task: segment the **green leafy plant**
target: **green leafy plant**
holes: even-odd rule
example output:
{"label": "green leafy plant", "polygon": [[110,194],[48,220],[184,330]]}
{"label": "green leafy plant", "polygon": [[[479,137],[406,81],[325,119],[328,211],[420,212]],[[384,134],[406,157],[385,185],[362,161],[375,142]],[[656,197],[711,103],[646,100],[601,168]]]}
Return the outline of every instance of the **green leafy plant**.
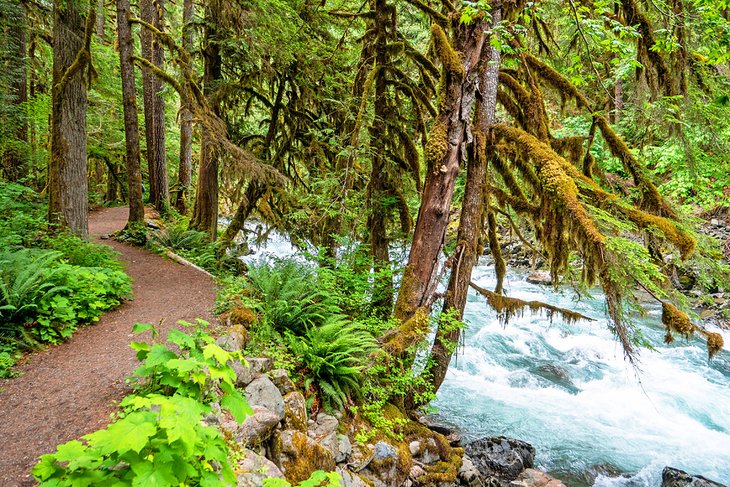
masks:
{"label": "green leafy plant", "polygon": [[213,486],[235,484],[235,476],[228,461],[228,447],[220,432],[212,427],[203,425],[201,421],[210,408],[191,398],[177,394],[170,396],[154,394],[147,396],[130,396],[121,403],[128,409],[126,415],[106,428],[84,436],[82,441],[74,440],[59,446],[55,453],[42,456],[32,473],[43,486],[167,486],[190,485]]}
{"label": "green leafy plant", "polygon": [[321,392],[324,403],[327,407],[342,408],[350,395],[360,396],[361,392],[361,376],[368,363],[368,357],[376,348],[375,340],[369,333],[342,316],[334,316],[321,326],[309,328],[304,335],[300,337],[289,333],[287,339],[290,348],[306,368],[308,372],[305,382],[306,387],[313,385]]}
{"label": "green leafy plant", "polygon": [[287,330],[297,334],[303,334],[307,328],[323,323],[329,318],[342,312],[332,296],[320,288],[317,276],[311,267],[291,259],[277,259],[271,264],[260,262],[249,266],[248,279],[244,285],[244,294],[253,299],[256,307],[266,321],[279,331]]}
{"label": "green leafy plant", "polygon": [[[176,352],[161,343],[132,342],[130,346],[137,351],[137,358],[143,363],[135,372],[133,380],[138,394],[161,393],[168,395],[176,394],[206,403],[219,400],[222,407],[230,412],[235,419],[241,421],[252,412],[241,392],[235,388],[236,375],[230,364],[235,360],[242,360],[240,352],[228,352],[217,345],[212,337],[203,330],[209,324],[201,319],[194,324],[180,321],[183,326],[194,328],[190,335],[178,330],[171,330],[166,340],[180,351]],[[135,332],[140,333],[153,329],[153,325],[137,324],[134,328]]]}
{"label": "green leafy plant", "polygon": [[[235,484],[236,479],[229,460],[229,448],[220,431],[204,424],[203,417],[212,411],[210,403],[218,402],[240,423],[252,412],[241,393],[234,387],[236,376],[230,364],[234,360],[240,360],[240,353],[225,352],[205,331],[206,322],[199,320],[194,324],[180,322],[185,326],[193,328],[191,335],[173,329],[166,340],[179,351],[174,351],[160,343],[135,342],[131,344],[142,364],[135,372],[136,392],[119,403],[123,410],[118,419],[106,428],[59,446],[54,454],[43,455],[33,470],[34,477],[44,486],[154,486],[169,487],[183,485],[220,486]],[[138,324],[132,329],[137,333],[151,331],[154,340],[160,333],[153,325]]]}
{"label": "green leafy plant", "polygon": [[208,242],[208,237],[206,233],[190,229],[186,229],[184,225],[172,225],[154,234],[151,240],[157,244],[171,249],[176,251],[185,250],[190,250],[204,245]]}
{"label": "green leafy plant", "polygon": [[[336,472],[326,472],[319,470],[312,473],[312,475],[307,479],[297,484],[296,487],[318,487],[323,486],[340,487],[342,479],[340,475]],[[292,484],[283,479],[273,478],[263,480],[263,487],[292,487]]]}

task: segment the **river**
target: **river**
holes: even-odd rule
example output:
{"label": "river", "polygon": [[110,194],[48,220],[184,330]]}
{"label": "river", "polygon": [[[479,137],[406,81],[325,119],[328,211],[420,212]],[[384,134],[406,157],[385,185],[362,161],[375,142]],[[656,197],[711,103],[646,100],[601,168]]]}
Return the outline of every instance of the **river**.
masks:
{"label": "river", "polygon": [[[509,272],[505,290],[509,296],[529,300],[534,299],[569,308],[596,319],[568,326],[556,317],[552,323],[540,315],[526,314],[503,327],[483,299],[472,291],[464,314],[468,324],[464,340],[433,405],[439,417],[458,428],[466,438],[501,435],[522,439],[537,447],[536,465],[566,477],[571,487],[587,485],[580,477],[588,469],[597,465],[621,472],[624,476],[599,476],[592,485],[599,487],[657,487],[661,482],[661,470],[668,465],[730,485],[730,351],[723,350],[710,363],[702,339],[677,339],[671,346],[663,343],[664,331],[660,321],[661,307],[654,305],[647,316],[636,320],[655,350],[643,349],[638,372],[624,360],[621,348],[607,326],[604,303],[600,291],[593,292],[594,298],[578,300],[570,288],[558,289],[526,283],[527,272]],[[281,235],[273,234],[262,253],[291,257],[298,254]],[[476,266],[472,277],[481,287],[494,288],[495,280],[493,267]],[[730,332],[720,330],[726,344],[730,344]],[[246,261],[258,260],[260,255],[246,257]]]}
{"label": "river", "polygon": [[[610,466],[628,476],[618,477],[599,476],[593,486],[657,487],[660,483],[662,467],[669,465],[725,483],[730,483],[730,352],[724,350],[709,363],[703,341],[678,339],[671,345],[664,345],[660,306],[650,307],[648,316],[635,319],[656,351],[642,349],[638,372],[624,360],[622,350],[608,328],[601,294],[595,291],[595,299],[576,300],[576,295],[569,289],[559,290],[526,282],[527,273],[511,272],[505,289],[510,296],[528,300],[540,300],[578,311],[598,320],[567,325],[558,318],[551,323],[544,317],[528,313],[503,327],[483,298],[471,292],[464,316],[468,323],[463,346],[452,362],[450,370],[434,404],[440,416],[458,427],[468,437],[502,435],[523,439],[537,448],[536,463],[547,470],[566,473],[572,478],[571,486],[579,483],[577,476],[593,465]],[[493,288],[495,283],[494,268],[479,266],[474,268],[473,279],[482,287]],[[730,333],[721,330],[726,344],[730,344]]]}

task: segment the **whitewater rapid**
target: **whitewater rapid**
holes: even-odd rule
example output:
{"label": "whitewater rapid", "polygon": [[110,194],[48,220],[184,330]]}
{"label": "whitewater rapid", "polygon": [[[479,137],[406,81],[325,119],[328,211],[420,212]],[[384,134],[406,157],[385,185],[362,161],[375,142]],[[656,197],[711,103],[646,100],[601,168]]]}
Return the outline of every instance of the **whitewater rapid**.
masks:
{"label": "whitewater rapid", "polygon": [[[510,273],[506,290],[509,296],[530,300],[535,299],[576,310],[597,320],[567,325],[556,317],[552,323],[542,316],[528,313],[503,327],[483,299],[472,292],[464,315],[468,323],[463,346],[456,357],[434,404],[440,416],[459,427],[467,437],[503,435],[528,441],[537,448],[537,463],[549,471],[563,472],[575,476],[595,465],[609,466],[627,475],[620,478],[599,476],[593,485],[608,486],[657,487],[661,482],[661,470],[668,465],[726,483],[730,483],[730,352],[723,351],[709,363],[703,341],[678,339],[671,345],[664,345],[659,306],[650,307],[648,316],[634,319],[656,350],[642,349],[638,371],[624,360],[623,353],[607,326],[602,295],[578,301],[570,289],[559,290],[527,283],[523,273]],[[475,267],[473,278],[481,287],[493,288],[495,281],[493,268]],[[730,343],[730,332],[712,329],[723,334],[725,343]]]}

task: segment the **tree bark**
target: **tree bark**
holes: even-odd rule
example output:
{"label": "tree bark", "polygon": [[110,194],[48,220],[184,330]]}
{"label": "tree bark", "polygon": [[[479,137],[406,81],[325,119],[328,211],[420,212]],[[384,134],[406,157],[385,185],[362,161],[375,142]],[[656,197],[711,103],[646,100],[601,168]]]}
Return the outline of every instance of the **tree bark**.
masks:
{"label": "tree bark", "polygon": [[132,57],[134,48],[129,20],[130,14],[130,7],[129,0],[116,0],[117,18],[117,26],[122,84],[126,153],[129,199],[129,213],[127,226],[130,227],[144,223],[144,210],[141,185],[142,184],[139,139],[138,117],[134,68]]}
{"label": "tree bark", "polygon": [[[178,176],[178,187],[175,202],[175,208],[182,214],[187,213],[187,198],[192,178],[192,113],[188,106],[184,104],[181,108],[180,115],[180,148]],[[184,0],[183,5],[183,17],[182,38],[183,48],[189,52],[193,50],[193,30],[191,24],[193,20],[194,10],[193,0]]]}
{"label": "tree bark", "polygon": [[[217,232],[218,204],[218,169],[219,157],[210,137],[214,135],[204,128],[201,139],[201,155],[198,179],[196,189],[196,198],[193,216],[191,224],[196,229],[207,232],[212,240],[216,240]],[[221,78],[221,61],[220,52],[214,32],[215,15],[209,8],[206,13],[207,23],[205,34],[205,47],[203,51],[204,65],[204,76],[203,81],[205,95],[211,100],[215,83]],[[219,116],[217,104],[211,103],[214,112]]]}
{"label": "tree bark", "polygon": [[96,26],[95,25],[97,37],[103,39],[105,35],[105,0],[98,0],[97,3]]}
{"label": "tree bark", "polygon": [[373,28],[377,31],[374,44],[376,77],[375,81],[374,118],[370,128],[372,151],[373,155],[371,175],[367,190],[369,242],[376,278],[374,285],[372,306],[377,310],[382,310],[383,314],[389,314],[392,308],[394,295],[392,276],[386,271],[390,269],[389,248],[389,240],[387,236],[387,197],[391,195],[386,164],[385,149],[385,122],[391,109],[387,93],[386,66],[388,59],[387,49],[388,33],[388,25],[395,25],[395,19],[390,18],[385,0],[374,0],[371,4],[371,10],[375,12]]}
{"label": "tree bark", "polygon": [[94,12],[91,8],[85,25],[78,0],[54,0],[52,102],[51,127],[51,158],[49,168],[49,221],[60,225],[83,237],[88,237],[88,195],[86,114],[87,102],[86,81],[84,73],[90,57],[90,43]]}
{"label": "tree bark", "polygon": [[[145,124],[145,132],[150,189],[150,200],[157,210],[162,214],[167,212],[169,205],[169,188],[167,174],[165,142],[165,132],[164,101],[161,95],[162,81],[148,69],[143,69],[143,85]],[[149,30],[142,28],[140,33],[143,56],[158,68],[162,68],[164,60],[164,53],[161,43]],[[164,0],[140,0],[141,19],[160,30],[164,30]]]}
{"label": "tree bark", "polygon": [[[452,261],[450,277],[443,308],[446,318],[439,325],[431,351],[431,362],[430,377],[433,392],[437,391],[443,382],[452,356],[460,336],[461,328],[449,320],[453,319],[462,320],[466,303],[473,268],[478,258],[479,243],[483,225],[486,177],[491,126],[495,123],[497,97],[498,77],[501,59],[501,52],[486,42],[483,48],[482,63],[479,84],[479,96],[476,103],[475,133],[473,150],[468,160],[466,185],[457,235],[457,242]],[[501,7],[493,7],[492,12],[492,30],[501,20]]]}
{"label": "tree bark", "polygon": [[402,353],[422,337],[423,330],[418,330],[414,323],[409,323],[417,314],[426,321],[431,306],[437,278],[439,261],[449,220],[451,203],[455,184],[463,154],[462,147],[465,141],[474,99],[477,67],[484,39],[485,21],[476,21],[470,24],[460,24],[454,27],[456,34],[453,48],[449,43],[446,35],[435,23],[432,29],[435,45],[443,65],[439,112],[431,130],[425,152],[427,165],[427,174],[408,262],[405,268],[395,308],[394,315],[402,322],[401,335],[391,342],[389,347],[397,353]]}
{"label": "tree bark", "polygon": [[10,94],[11,102],[14,106],[15,126],[14,134],[15,142],[5,151],[3,165],[5,177],[10,181],[18,181],[28,176],[28,158],[27,154],[28,134],[28,124],[24,104],[28,101],[27,89],[27,24],[25,8],[21,3],[18,7],[18,20],[9,27],[9,34],[14,43],[15,53],[13,63],[21,65],[15,72],[15,78],[10,87]]}

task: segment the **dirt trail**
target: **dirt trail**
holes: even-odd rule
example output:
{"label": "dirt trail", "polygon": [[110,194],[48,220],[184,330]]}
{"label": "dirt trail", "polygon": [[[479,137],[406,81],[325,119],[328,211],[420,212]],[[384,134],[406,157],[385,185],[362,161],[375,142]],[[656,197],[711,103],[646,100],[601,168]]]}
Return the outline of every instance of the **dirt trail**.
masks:
{"label": "dirt trail", "polygon": [[210,321],[215,295],[214,283],[209,277],[195,270],[170,261],[139,248],[111,240],[98,239],[124,227],[127,217],[127,207],[101,209],[90,214],[90,233],[94,239],[110,246],[119,252],[133,281],[134,299],[103,316],[96,324],[79,329],[69,342],[32,355],[19,369],[21,376],[11,380],[0,380],[0,487],[35,485],[29,473],[39,455],[55,451],[56,445],[79,437],[106,425],[117,401],[129,392],[124,380],[138,366],[134,354],[128,345],[133,338],[131,328],[134,323],[158,323],[164,318],[163,335],[179,320],[193,321],[197,316]]}

